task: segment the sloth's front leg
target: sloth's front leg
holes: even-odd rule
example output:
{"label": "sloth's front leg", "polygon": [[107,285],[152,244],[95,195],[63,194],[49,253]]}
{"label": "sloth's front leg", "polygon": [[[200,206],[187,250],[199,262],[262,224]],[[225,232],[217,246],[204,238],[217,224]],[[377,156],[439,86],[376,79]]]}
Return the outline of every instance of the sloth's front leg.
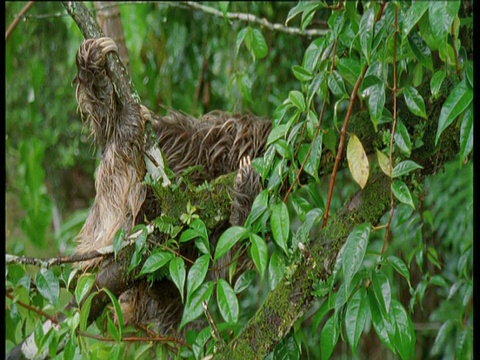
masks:
{"label": "sloth's front leg", "polygon": [[112,134],[115,124],[115,118],[117,110],[117,102],[113,84],[105,68],[106,62],[106,55],[110,52],[118,52],[118,48],[113,40],[106,37],[92,39],[87,39],[83,41],[77,53],[76,61],[78,72],[72,83],[77,83],[76,98],[83,118],[85,113],[90,123],[90,130],[97,144],[103,146]]}

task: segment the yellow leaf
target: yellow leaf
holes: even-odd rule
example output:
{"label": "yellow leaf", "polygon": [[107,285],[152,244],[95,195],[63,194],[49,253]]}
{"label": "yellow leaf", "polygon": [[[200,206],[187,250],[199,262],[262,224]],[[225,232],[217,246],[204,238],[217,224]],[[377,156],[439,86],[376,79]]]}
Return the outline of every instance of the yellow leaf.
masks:
{"label": "yellow leaf", "polygon": [[390,166],[390,161],[389,157],[382,152],[380,150],[376,149],[378,162],[381,169],[387,176],[392,177],[392,169]]}
{"label": "yellow leaf", "polygon": [[369,175],[369,162],[366,154],[362,145],[360,141],[356,135],[352,134],[350,137],[347,147],[347,158],[350,171],[354,180],[359,184],[362,189],[364,188],[367,182]]}

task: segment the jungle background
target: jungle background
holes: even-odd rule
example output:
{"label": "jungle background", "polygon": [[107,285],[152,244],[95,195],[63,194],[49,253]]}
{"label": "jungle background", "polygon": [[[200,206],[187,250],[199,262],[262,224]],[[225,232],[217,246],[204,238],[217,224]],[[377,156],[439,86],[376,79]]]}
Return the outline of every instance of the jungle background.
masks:
{"label": "jungle background", "polygon": [[[126,3],[119,4],[129,58],[129,69],[143,104],[160,114],[170,107],[196,116],[218,109],[233,112],[249,112],[281,121],[286,99],[294,103],[298,94],[306,94],[315,67],[307,63],[316,41],[332,30],[343,31],[333,17],[335,3],[302,10],[296,2],[223,2],[202,4],[221,13],[253,14],[257,18],[287,27],[312,29],[318,30],[317,35],[291,34],[278,29],[271,30],[254,22],[225,19],[188,3]],[[6,254],[46,258],[72,254],[75,245],[73,240],[83,224],[95,194],[94,177],[99,155],[81,122],[71,82],[76,73],[75,56],[83,37],[60,2],[38,2],[31,7],[6,42],[6,121],[5,125],[6,197]],[[460,134],[460,149],[454,159],[414,186],[409,200],[397,201],[390,227],[391,236],[386,255],[402,260],[385,269],[391,294],[408,312],[415,332],[414,353],[407,353],[406,358],[465,359],[473,357],[473,170],[472,166],[473,124],[470,100],[451,122]],[[404,87],[408,83],[417,88],[428,84],[427,96],[434,100],[445,79],[452,78],[452,87],[463,81],[472,88],[471,38],[458,36],[459,31],[471,31],[473,23],[471,3],[465,0],[443,10],[431,7],[412,26],[415,41],[405,41],[403,57]],[[268,357],[273,358],[319,358],[326,355],[336,358],[395,358],[394,351],[404,358],[403,345],[394,345],[398,340],[379,339],[370,320],[366,320],[356,347],[352,347],[349,336],[341,332],[328,355],[322,349],[321,338],[331,310],[320,296]],[[6,266],[6,352],[35,330],[41,315],[18,305],[19,300],[51,313],[67,302],[70,295],[63,287],[56,300],[29,287],[39,267],[16,264]],[[255,278],[239,299],[242,314],[235,324],[240,328],[254,314],[281,273],[269,265],[266,277]],[[329,83],[332,99],[324,114],[324,128],[336,128],[335,136],[323,137],[323,147],[336,148],[346,107],[340,100],[334,108],[334,97],[351,92],[354,84],[342,71],[343,85]],[[359,188],[347,169],[338,173],[330,211],[335,213]],[[425,28],[436,14],[451,19],[454,37],[448,32],[445,50]],[[421,121],[396,146],[396,158],[407,159],[412,151],[423,146]],[[88,338],[89,346],[79,346],[73,353],[106,358],[116,344]],[[122,344],[114,352],[118,358],[140,358],[157,345],[139,342]],[[385,230],[380,228],[370,236],[364,268],[371,269],[382,248]],[[378,10],[381,3],[347,2],[338,7],[360,19],[370,9]],[[26,2],[7,2],[4,7],[7,27],[25,6]],[[330,177],[322,176],[315,180],[320,195],[319,208],[326,205]],[[409,16],[410,2],[393,3],[385,8],[391,18],[393,4],[398,4],[403,22]],[[342,48],[344,58],[357,59],[348,47]],[[378,119],[378,126],[388,126],[393,117]],[[387,148],[390,140],[386,131],[383,145]],[[345,30],[342,40],[346,43],[350,35]],[[388,222],[388,211],[379,223]],[[414,48],[420,37],[421,49]],[[61,279],[60,269],[53,269]],[[421,108],[416,114],[423,118]],[[251,43],[244,39],[252,35]],[[361,104],[367,108],[368,99]]]}

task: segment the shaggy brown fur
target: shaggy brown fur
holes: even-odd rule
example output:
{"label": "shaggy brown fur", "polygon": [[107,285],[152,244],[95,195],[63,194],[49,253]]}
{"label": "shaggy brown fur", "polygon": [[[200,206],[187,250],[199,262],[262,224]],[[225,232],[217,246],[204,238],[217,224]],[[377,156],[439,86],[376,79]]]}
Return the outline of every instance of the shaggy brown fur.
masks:
{"label": "shaggy brown fur", "polygon": [[[77,84],[76,96],[82,115],[86,114],[95,143],[102,148],[102,157],[96,176],[96,198],[85,223],[78,236],[77,253],[85,253],[112,244],[115,233],[121,228],[127,232],[131,230],[142,213],[153,213],[144,207],[152,205],[148,190],[142,184],[146,171],[143,153],[145,137],[145,121],[151,121],[157,134],[159,144],[163,151],[170,168],[178,175],[187,168],[199,167],[189,175],[193,182],[202,182],[239,169],[234,186],[235,198],[232,205],[231,225],[243,225],[254,199],[261,189],[259,176],[250,164],[250,159],[261,155],[271,128],[271,122],[251,115],[229,115],[223,112],[212,112],[198,119],[172,111],[167,116],[159,116],[132,101],[123,106],[116,96],[113,85],[105,69],[105,55],[111,51],[117,51],[114,42],[107,38],[85,40],[77,53],[78,74],[74,80]],[[125,323],[153,324],[156,332],[164,332],[178,325],[183,309],[178,291],[171,282],[164,280],[151,289],[145,282],[140,282],[119,297]],[[146,195],[150,200],[145,202]]]}
{"label": "shaggy brown fur", "polygon": [[77,238],[78,243],[77,252],[82,254],[111,244],[115,234],[121,227],[127,232],[133,228],[135,218],[139,211],[145,198],[145,189],[142,183],[146,172],[142,149],[145,130],[145,122],[141,114],[140,106],[132,101],[123,108],[116,97],[113,85],[105,69],[105,55],[110,51],[117,51],[113,40],[106,38],[99,39],[89,39],[83,42],[77,54],[77,61],[78,73],[74,81],[77,85],[76,96],[82,116],[86,113],[92,135],[96,144],[102,148],[102,157],[96,176],[96,198],[85,223]]}

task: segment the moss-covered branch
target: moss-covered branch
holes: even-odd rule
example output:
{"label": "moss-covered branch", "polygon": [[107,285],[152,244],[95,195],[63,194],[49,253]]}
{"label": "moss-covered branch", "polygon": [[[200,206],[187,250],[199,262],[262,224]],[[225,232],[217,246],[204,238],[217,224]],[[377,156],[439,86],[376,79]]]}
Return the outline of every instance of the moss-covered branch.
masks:
{"label": "moss-covered branch", "polygon": [[[266,300],[238,337],[219,350],[215,358],[222,359],[262,359],[271,352],[280,341],[290,330],[296,321],[303,315],[314,298],[312,294],[314,283],[327,280],[333,270],[338,253],[354,226],[364,223],[377,224],[390,206],[390,180],[384,173],[379,172],[373,176],[364,189],[351,198],[345,206],[338,211],[336,215],[325,228],[320,231],[318,237],[309,243],[300,262],[296,266],[294,273],[289,277],[285,279],[273,290],[268,294]],[[423,139],[424,145],[412,152],[411,158],[424,168],[410,174],[407,182],[412,189],[414,180],[420,180],[436,171],[446,162],[453,159],[459,150],[459,129],[452,126],[447,129],[442,136],[442,147],[434,147],[434,141],[438,120],[439,106],[432,106],[430,113],[429,122]],[[440,104],[445,99],[439,99]]]}

